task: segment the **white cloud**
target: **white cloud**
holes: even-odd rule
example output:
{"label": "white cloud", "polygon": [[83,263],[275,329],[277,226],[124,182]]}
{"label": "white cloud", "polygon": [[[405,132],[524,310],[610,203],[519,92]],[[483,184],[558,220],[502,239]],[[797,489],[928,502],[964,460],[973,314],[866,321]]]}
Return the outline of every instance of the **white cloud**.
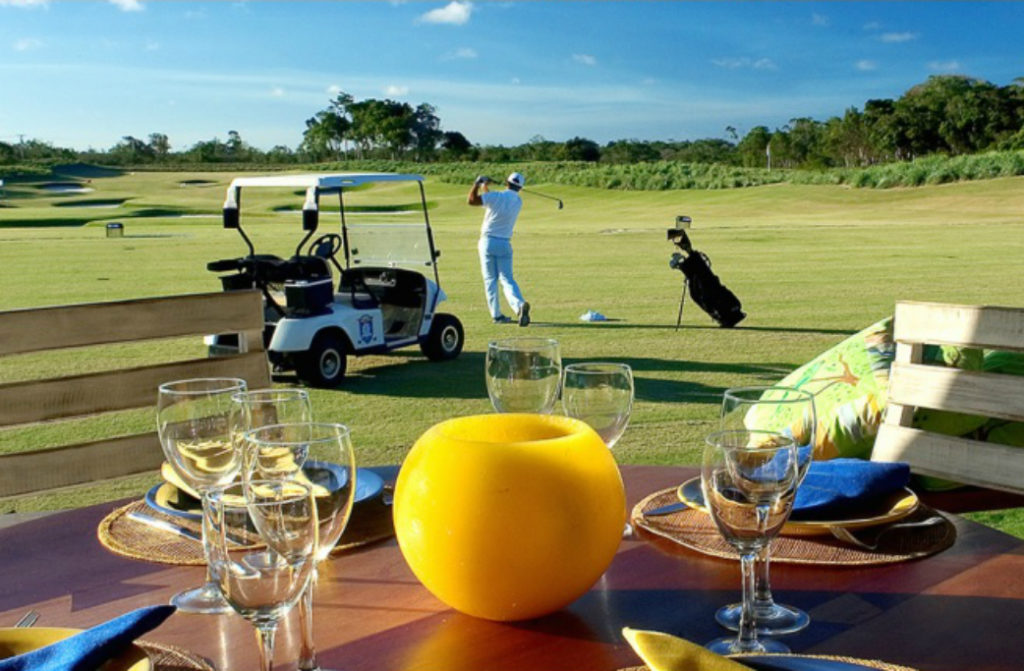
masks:
{"label": "white cloud", "polygon": [[41,40],[34,38],[23,38],[13,41],[12,48],[17,51],[28,51],[40,48],[45,45]]}
{"label": "white cloud", "polygon": [[596,59],[594,56],[586,54],[573,54],[572,57],[573,61],[588,66],[595,66],[597,63]]}
{"label": "white cloud", "polygon": [[950,60],[948,61],[932,61],[927,64],[930,70],[942,72],[956,72],[961,70],[962,66],[957,60]]}
{"label": "white cloud", "polygon": [[777,66],[770,58],[761,58],[756,60],[746,57],[727,57],[725,58],[712,59],[711,63],[721,68],[732,69],[750,68],[758,70],[778,70]]}
{"label": "white cloud", "polygon": [[326,93],[332,98],[333,98],[340,94],[342,90],[340,86],[335,84],[331,84],[326,89]]}
{"label": "white cloud", "polygon": [[398,97],[407,95],[409,91],[408,87],[395,85],[392,84],[385,87],[384,91],[386,95]]}
{"label": "white cloud", "polygon": [[0,0],[0,7],[8,6],[22,8],[46,8],[49,4],[49,0]]}
{"label": "white cloud", "polygon": [[812,13],[812,24],[816,26],[826,26],[830,25],[830,20],[827,16],[816,13]]}
{"label": "white cloud", "polygon": [[864,59],[856,62],[855,66],[857,70],[864,71],[872,71],[877,69],[877,63],[873,61]]}
{"label": "white cloud", "polygon": [[280,98],[285,96],[285,90],[280,87],[273,87],[270,92],[270,95],[273,97]]}
{"label": "white cloud", "polygon": [[447,53],[442,56],[442,60],[472,60],[478,58],[478,53],[475,49],[468,47],[462,47],[451,52]]}
{"label": "white cloud", "polygon": [[466,24],[469,20],[473,10],[473,6],[471,2],[454,0],[442,8],[431,10],[427,12],[420,17],[420,21],[428,23],[441,24],[462,25]]}
{"label": "white cloud", "polygon": [[883,33],[880,37],[881,41],[887,43],[901,43],[911,41],[917,39],[918,35],[916,33],[908,32],[891,32],[889,33]]}
{"label": "white cloud", "polygon": [[127,12],[142,11],[144,8],[140,0],[108,0],[109,3],[114,5],[123,11]]}
{"label": "white cloud", "polygon": [[863,30],[873,31],[880,30],[882,25],[877,21],[873,21],[865,24],[864,23]]}

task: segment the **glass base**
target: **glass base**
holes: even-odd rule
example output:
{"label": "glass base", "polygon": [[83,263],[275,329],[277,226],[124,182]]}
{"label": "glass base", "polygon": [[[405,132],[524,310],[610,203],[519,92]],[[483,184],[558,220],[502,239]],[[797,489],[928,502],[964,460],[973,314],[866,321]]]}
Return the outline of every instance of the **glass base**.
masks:
{"label": "glass base", "polygon": [[[810,616],[805,612],[795,607],[774,603],[770,607],[764,608],[755,607],[755,614],[756,630],[758,635],[775,636],[795,633],[806,628],[810,622]],[[720,608],[715,615],[716,621],[722,626],[733,631],[738,631],[742,608],[742,604],[736,603]]]}
{"label": "glass base", "polygon": [[220,614],[233,611],[214,583],[208,583],[203,586],[182,592],[175,595],[170,599],[170,604],[176,606],[179,612],[195,614]]}
{"label": "glass base", "polygon": [[720,655],[727,655],[743,653],[787,653],[791,652],[789,647],[777,641],[766,639],[757,639],[753,645],[744,646],[740,646],[737,638],[733,637],[722,637],[714,640],[704,645],[704,647]]}

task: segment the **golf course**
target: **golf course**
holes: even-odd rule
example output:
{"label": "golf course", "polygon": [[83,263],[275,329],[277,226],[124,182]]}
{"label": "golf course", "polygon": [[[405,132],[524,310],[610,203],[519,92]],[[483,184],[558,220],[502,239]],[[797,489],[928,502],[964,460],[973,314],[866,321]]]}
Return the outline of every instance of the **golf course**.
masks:
{"label": "golf course", "polygon": [[[419,435],[436,422],[454,416],[491,412],[482,371],[488,340],[526,334],[558,339],[564,363],[595,360],[629,363],[636,377],[636,402],[628,430],[614,449],[620,463],[697,464],[704,436],[716,425],[722,391],[730,387],[774,383],[811,358],[887,315],[899,299],[1016,306],[1024,304],[1024,176],[906,188],[870,189],[831,185],[782,184],[718,190],[627,191],[527,182],[529,188],[561,199],[565,206],[527,193],[514,240],[516,277],[532,309],[530,327],[493,323],[485,305],[476,248],[482,211],[465,205],[469,186],[427,178],[426,192],[439,260],[440,283],[448,298],[441,310],[457,315],[465,327],[465,349],[457,360],[433,364],[413,347],[382,356],[350,358],[345,382],[336,390],[310,390],[316,417],[350,425],[360,465],[399,463]],[[1,310],[221,290],[217,275],[205,269],[209,261],[246,255],[240,235],[221,226],[220,211],[232,173],[91,171],[80,166],[56,177],[7,182],[0,190]],[[679,214],[691,217],[690,241],[710,258],[714,272],[740,299],[747,316],[735,329],[722,329],[689,299],[683,306],[681,327],[676,328],[683,276],[667,264],[675,249],[665,236]],[[258,252],[290,256],[301,239],[301,197],[289,190],[245,201],[242,221]],[[33,355],[6,357],[0,367],[0,382],[99,370],[152,355],[152,348],[96,347],[65,357]],[[126,429],[143,430],[154,421],[148,413],[125,413],[86,424],[43,424],[0,433],[0,454]],[[0,502],[5,512],[62,508],[142,493],[160,478],[156,472],[117,482]],[[350,196],[355,213],[395,222],[418,195],[382,184]],[[990,512],[984,519],[1024,536],[1024,521]],[[325,208],[318,233],[339,233],[338,218]],[[169,341],[167,351],[205,351],[202,342]],[[123,237],[106,237],[109,222],[123,223]],[[581,321],[587,311],[600,312],[608,321]],[[294,378],[281,376],[280,385],[295,384]]]}

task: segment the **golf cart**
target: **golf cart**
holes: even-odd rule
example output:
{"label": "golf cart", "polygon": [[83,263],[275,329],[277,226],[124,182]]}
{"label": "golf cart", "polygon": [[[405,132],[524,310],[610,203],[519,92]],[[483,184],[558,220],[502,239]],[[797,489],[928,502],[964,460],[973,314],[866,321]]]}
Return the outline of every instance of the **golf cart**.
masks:
{"label": "golf cart", "polygon": [[[344,173],[235,178],[228,188],[223,211],[223,227],[237,230],[248,248],[248,256],[209,262],[208,271],[232,273],[220,278],[225,290],[256,288],[263,292],[265,319],[264,342],[275,371],[294,370],[300,379],[313,387],[336,387],[345,375],[347,356],[381,353],[416,344],[432,362],[456,358],[464,347],[463,324],[454,315],[437,312],[438,304],[447,297],[440,287],[437,262],[440,252],[434,248],[422,176],[404,174]],[[240,224],[240,203],[243,189],[289,189],[304,196],[301,212],[304,235],[291,258],[256,253],[254,245]],[[394,222],[397,216],[365,218],[354,224],[355,212],[346,210],[346,192],[371,188],[375,183],[416,182],[422,207],[422,223]],[[341,234],[328,233],[312,239],[318,228],[321,200],[325,196],[338,198]],[[219,335],[207,338],[212,350],[233,344]],[[425,276],[426,269],[432,270],[432,277]]]}

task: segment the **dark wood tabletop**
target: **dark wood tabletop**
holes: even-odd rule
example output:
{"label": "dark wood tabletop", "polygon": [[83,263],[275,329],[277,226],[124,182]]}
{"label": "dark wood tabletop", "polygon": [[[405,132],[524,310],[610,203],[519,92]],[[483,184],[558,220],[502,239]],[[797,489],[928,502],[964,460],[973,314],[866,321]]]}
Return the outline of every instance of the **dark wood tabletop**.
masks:
{"label": "dark wood tabletop", "polygon": [[[612,670],[640,663],[619,633],[623,626],[660,630],[703,643],[724,633],[712,620],[716,608],[739,597],[738,563],[705,556],[664,541],[644,538],[624,541],[611,567],[589,592],[560,612],[528,622],[496,623],[456,613],[434,598],[413,576],[392,539],[340,556],[324,567],[316,596],[316,634],[324,667],[349,670]],[[1024,668],[1024,541],[960,518],[954,518],[959,537],[952,549],[922,560],[868,568],[774,565],[773,586],[777,599],[808,610],[813,624],[802,633],[784,638],[795,652],[879,659],[924,670],[1018,671]],[[106,504],[62,513],[0,530],[0,625],[10,625],[31,607],[42,614],[37,626],[87,627],[136,607],[166,602],[173,593],[201,582],[202,568],[170,566],[122,558],[106,550],[96,538],[97,523],[117,504]],[[236,615],[209,616],[176,614],[145,638],[185,647],[206,657],[222,670],[241,671],[257,668],[252,626]],[[647,494],[693,477],[694,469],[626,465],[622,469],[631,505]],[[292,669],[297,648],[297,626],[292,617],[281,629],[276,658],[279,669]]]}

